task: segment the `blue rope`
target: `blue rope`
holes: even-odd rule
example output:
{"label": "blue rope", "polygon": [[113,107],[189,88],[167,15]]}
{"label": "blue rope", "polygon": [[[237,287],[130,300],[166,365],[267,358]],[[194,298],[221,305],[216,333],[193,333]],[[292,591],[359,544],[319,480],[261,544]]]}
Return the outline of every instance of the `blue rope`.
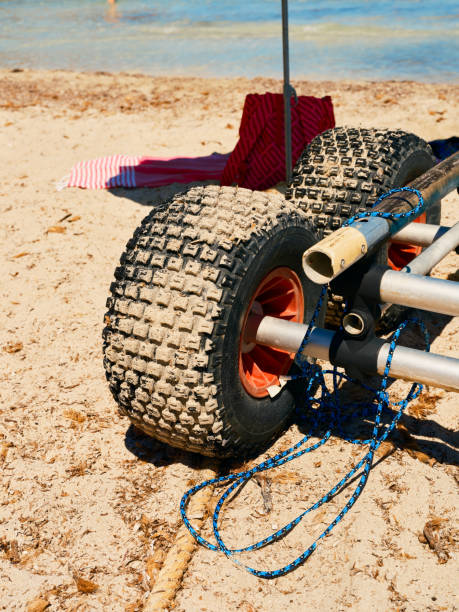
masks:
{"label": "blue rope", "polygon": [[[327,290],[326,284],[322,289],[319,299],[304,338],[295,358],[302,373],[291,377],[306,380],[305,397],[308,416],[311,422],[310,433],[294,445],[248,470],[209,479],[189,489],[183,496],[180,503],[180,512],[184,523],[197,542],[211,550],[220,552],[255,576],[265,578],[275,578],[286,574],[307,560],[321,542],[343,518],[356,502],[366,485],[373,462],[375,452],[394,430],[409,402],[417,397],[422,391],[422,385],[414,382],[404,400],[391,403],[387,389],[392,358],[402,332],[409,326],[414,325],[420,328],[424,336],[426,351],[430,350],[428,333],[422,321],[412,318],[401,323],[391,337],[388,356],[379,388],[375,389],[362,383],[357,383],[373,395],[372,401],[341,403],[339,393],[339,383],[343,380],[356,382],[335,367],[331,370],[323,370],[303,357],[303,352],[318,318]],[[219,517],[225,501],[244,486],[254,475],[281,466],[323,446],[331,436],[333,431],[350,443],[368,446],[368,450],[362,459],[336,484],[316,502],[294,519],[264,539],[242,548],[227,548],[219,529]],[[338,493],[359,472],[358,481],[349,499],[334,519],[301,555],[281,568],[267,571],[256,569],[239,561],[234,555],[260,549],[283,537],[294,529],[306,515],[322,506]],[[229,485],[219,499],[214,510],[212,522],[215,544],[203,538],[192,525],[187,515],[187,505],[190,498],[204,487],[224,484]],[[380,197],[375,205],[395,192],[406,191],[417,193],[419,204],[408,213],[391,214],[372,210],[355,215],[346,224],[346,226],[363,217],[376,216],[395,219],[416,215],[424,204],[421,193],[414,189],[406,187],[392,190]],[[351,438],[345,434],[345,425],[356,418],[374,419],[371,436],[364,440]],[[314,432],[318,434],[325,429],[325,433],[317,442],[306,446]],[[329,391],[324,378],[325,374],[333,374],[333,390]],[[383,414],[393,415],[392,407],[396,408],[396,412],[389,423],[383,423]],[[316,400],[313,390],[320,388],[320,397]]]}
{"label": "blue rope", "polygon": [[424,206],[424,201],[421,192],[416,189],[408,187],[403,187],[399,188],[395,188],[381,195],[375,203],[372,208],[376,207],[380,202],[396,193],[403,192],[410,192],[416,194],[418,198],[418,203],[411,211],[399,213],[394,213],[370,210],[361,212],[355,215],[343,223],[343,227],[350,225],[361,218],[374,217],[379,217],[394,220],[416,216],[420,213]]}

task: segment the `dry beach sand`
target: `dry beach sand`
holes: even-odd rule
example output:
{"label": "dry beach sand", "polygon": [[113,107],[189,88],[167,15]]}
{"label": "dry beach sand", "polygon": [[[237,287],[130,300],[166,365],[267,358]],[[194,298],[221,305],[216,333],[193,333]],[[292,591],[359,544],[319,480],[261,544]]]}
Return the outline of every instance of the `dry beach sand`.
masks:
{"label": "dry beach sand", "polygon": [[[200,481],[200,459],[159,444],[130,427],[126,419],[118,416],[104,376],[101,353],[101,334],[108,290],[119,256],[138,223],[169,190],[56,191],[55,184],[79,160],[117,153],[155,155],[197,155],[230,151],[235,145],[244,96],[249,92],[282,91],[279,80],[153,78],[145,76],[2,70],[0,74],[0,299],[0,481],[0,609],[15,610],[134,610],[141,609],[180,522],[177,504],[188,484]],[[303,566],[285,577],[267,582],[249,575],[222,556],[202,548],[196,549],[175,601],[175,611],[238,610],[245,612],[268,610],[455,610],[457,602],[457,434],[459,395],[429,388],[412,406],[394,442],[385,445],[359,502]],[[459,86],[395,82],[294,82],[299,94],[332,95],[337,125],[402,128],[429,140],[458,135]],[[223,525],[229,544],[244,545],[273,531],[321,496],[363,453],[334,435],[325,448],[245,487],[224,514]],[[263,568],[276,568],[300,554],[331,520],[350,495],[348,488],[281,542],[246,560]],[[459,356],[458,321],[438,316],[426,316],[435,352]],[[455,192],[444,199],[443,224],[459,221],[459,197]],[[458,280],[459,256],[452,254],[435,270],[437,276]],[[268,452],[285,448],[301,436],[295,424]],[[270,484],[273,509],[268,513],[261,494]],[[396,383],[396,394],[408,389],[408,384]]]}

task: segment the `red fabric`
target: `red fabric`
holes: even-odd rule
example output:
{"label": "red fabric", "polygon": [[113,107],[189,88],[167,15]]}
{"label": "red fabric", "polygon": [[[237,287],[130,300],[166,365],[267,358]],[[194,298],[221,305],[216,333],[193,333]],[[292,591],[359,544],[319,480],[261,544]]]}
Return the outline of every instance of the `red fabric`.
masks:
{"label": "red fabric", "polygon": [[190,183],[196,181],[219,180],[229,157],[228,154],[213,153],[212,155],[194,158],[178,157],[162,160],[146,157],[141,159],[140,163],[135,168],[135,179],[137,187],[151,186],[162,186],[176,182],[181,183]]}
{"label": "red fabric", "polygon": [[[285,179],[284,106],[283,95],[268,93],[262,95],[256,94],[246,95],[239,133],[239,140],[232,154],[213,154],[209,156],[190,158],[181,157],[167,158],[116,155],[77,163],[59,187],[105,188],[124,187],[157,187],[176,182],[181,183],[211,180],[221,181],[222,186],[234,184],[254,190],[266,189]],[[292,160],[294,165],[306,146],[314,137],[335,125],[332,103],[329,96],[322,98],[299,96],[297,104],[292,98]]]}
{"label": "red fabric", "polygon": [[[266,189],[285,179],[284,103],[282,94],[265,93],[265,94],[248,94],[245,101],[239,132],[240,138],[225,167],[221,181],[222,186],[235,184],[255,190]],[[308,143],[316,136],[326,130],[335,127],[335,122],[331,97],[318,98],[307,96],[299,96],[297,104],[292,97],[291,104],[292,146],[292,161],[294,165]]]}

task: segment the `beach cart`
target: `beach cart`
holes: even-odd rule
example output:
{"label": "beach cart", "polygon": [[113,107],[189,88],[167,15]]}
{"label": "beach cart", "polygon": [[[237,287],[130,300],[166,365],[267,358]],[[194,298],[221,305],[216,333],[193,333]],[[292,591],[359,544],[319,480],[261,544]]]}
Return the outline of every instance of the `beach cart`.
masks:
{"label": "beach cart", "polygon": [[[286,160],[288,182],[285,194],[219,186],[195,187],[154,208],[135,231],[122,256],[108,297],[104,334],[104,362],[109,386],[122,414],[127,415],[138,428],[171,445],[205,455],[222,457],[247,455],[265,447],[286,427],[295,405],[298,389],[308,381],[294,381],[299,362],[319,360],[344,368],[354,379],[383,373],[389,361],[391,377],[459,391],[459,360],[389,343],[375,331],[396,321],[403,307],[459,316],[459,288],[456,282],[428,277],[430,270],[459,243],[459,223],[451,228],[440,226],[440,199],[459,185],[459,153],[437,164],[428,143],[404,131],[339,127],[322,133],[309,144],[291,173],[291,158]],[[289,98],[287,25],[284,20],[286,140],[289,144]],[[366,215],[349,224],[350,219],[362,213]],[[408,185],[409,190],[389,192]]]}

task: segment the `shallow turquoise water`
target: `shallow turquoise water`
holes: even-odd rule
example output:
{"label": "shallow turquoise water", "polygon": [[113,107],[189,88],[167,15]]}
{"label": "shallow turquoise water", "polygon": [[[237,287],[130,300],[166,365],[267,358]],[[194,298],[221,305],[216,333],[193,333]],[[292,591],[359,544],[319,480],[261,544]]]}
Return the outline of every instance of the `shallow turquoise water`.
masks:
{"label": "shallow turquoise water", "polygon": [[[153,74],[177,74],[211,76],[282,76],[281,0],[176,0],[164,1],[120,0],[114,5],[108,5],[105,0],[0,0],[0,67],[55,68],[80,70],[135,71]],[[290,49],[292,78],[305,76],[318,79],[360,78],[373,79],[413,79],[427,81],[459,81],[459,6],[457,0],[402,0],[396,1],[316,0],[290,0]]]}

